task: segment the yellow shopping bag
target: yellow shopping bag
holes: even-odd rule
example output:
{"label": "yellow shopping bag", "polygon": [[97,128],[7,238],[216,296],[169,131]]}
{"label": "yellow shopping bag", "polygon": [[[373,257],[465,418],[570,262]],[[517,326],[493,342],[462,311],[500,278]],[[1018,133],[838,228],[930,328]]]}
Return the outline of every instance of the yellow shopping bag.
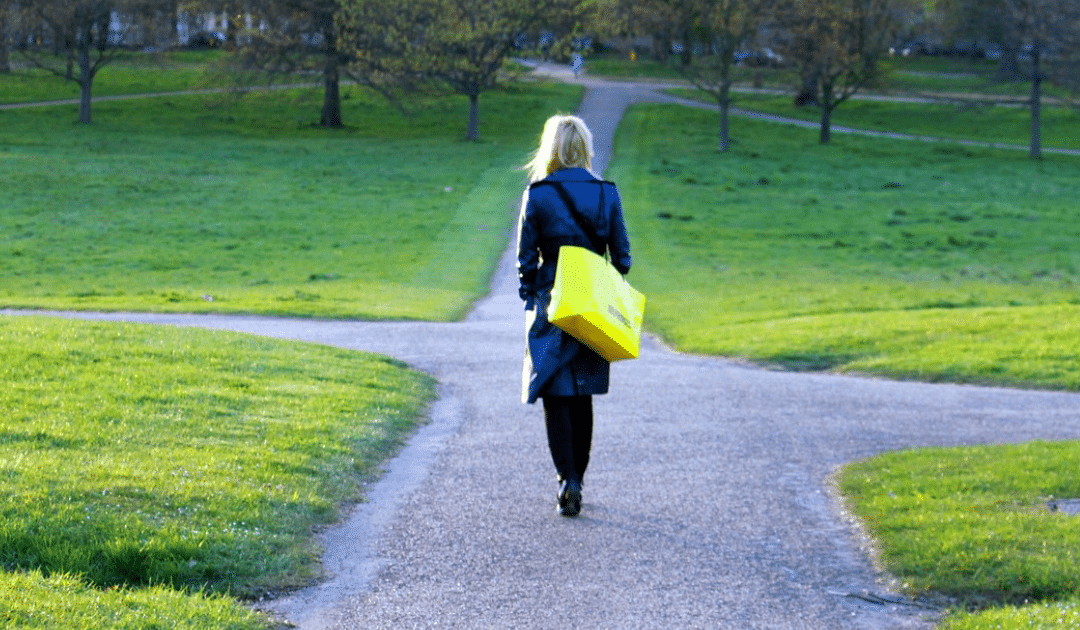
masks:
{"label": "yellow shopping bag", "polygon": [[642,324],[646,297],[628,284],[619,272],[602,257],[585,248],[573,246],[562,246],[559,251],[556,275],[547,312],[549,321],[591,348],[608,361],[636,358],[639,354]]}

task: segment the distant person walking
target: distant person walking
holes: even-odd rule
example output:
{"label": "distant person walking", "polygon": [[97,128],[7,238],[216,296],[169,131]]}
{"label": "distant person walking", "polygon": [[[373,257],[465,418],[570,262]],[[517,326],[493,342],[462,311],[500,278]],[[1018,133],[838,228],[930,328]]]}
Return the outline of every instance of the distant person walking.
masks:
{"label": "distant person walking", "polygon": [[583,477],[589,462],[593,427],[592,396],[608,393],[610,364],[595,352],[549,322],[547,315],[560,247],[566,245],[585,247],[601,255],[608,251],[612,265],[625,276],[632,264],[618,188],[592,174],[593,144],[591,132],[579,117],[558,115],[546,120],[539,147],[527,168],[532,182],[524,195],[519,223],[518,250],[519,295],[525,301],[527,338],[523,377],[523,402],[532,403],[542,397],[549,446],[558,477],[558,514],[575,517],[580,511]]}
{"label": "distant person walking", "polygon": [[573,73],[575,78],[578,78],[580,73],[583,68],[584,64],[584,59],[583,55],[579,54],[574,54],[572,61],[572,67]]}

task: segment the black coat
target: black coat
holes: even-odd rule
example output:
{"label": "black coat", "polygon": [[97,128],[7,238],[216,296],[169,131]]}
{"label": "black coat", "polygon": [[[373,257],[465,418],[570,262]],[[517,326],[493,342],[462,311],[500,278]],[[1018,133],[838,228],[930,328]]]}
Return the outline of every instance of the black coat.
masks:
{"label": "black coat", "polygon": [[[615,184],[598,179],[585,169],[574,168],[558,171],[531,185],[523,201],[519,226],[518,251],[519,294],[526,303],[528,331],[523,381],[523,401],[533,403],[538,397],[606,394],[609,386],[609,363],[592,350],[550,323],[547,318],[547,310],[554,281],[559,249],[563,244],[585,247],[601,255],[608,250],[612,265],[625,276],[632,264],[620,198]],[[576,221],[552,183],[559,183],[569,195],[578,211],[591,225],[599,243],[594,245]]]}

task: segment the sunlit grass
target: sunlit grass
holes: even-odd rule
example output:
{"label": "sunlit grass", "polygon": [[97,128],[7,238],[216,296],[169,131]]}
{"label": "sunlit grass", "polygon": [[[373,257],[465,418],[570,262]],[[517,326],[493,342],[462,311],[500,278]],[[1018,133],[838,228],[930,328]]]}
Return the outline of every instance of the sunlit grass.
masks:
{"label": "sunlit grass", "polygon": [[1077,254],[1073,202],[1080,189],[1072,157],[1033,163],[1025,155],[934,144],[838,136],[830,147],[818,145],[815,131],[742,120],[734,126],[735,148],[729,155],[717,154],[713,144],[714,114],[661,106],[644,106],[632,111],[621,127],[612,177],[622,187],[635,253],[634,283],[650,297],[646,324],[679,349],[741,357],[794,369],[836,369],[910,378],[1076,389],[1080,384],[1080,371],[1070,359],[1080,347],[1080,332],[1074,323],[1080,310],[1080,259]]}
{"label": "sunlit grass", "polygon": [[198,593],[185,593],[158,586],[144,589],[119,588],[103,590],[95,588],[76,578],[64,575],[45,577],[38,571],[30,572],[11,572],[0,574],[0,624],[5,628],[25,630],[37,629],[46,630],[61,628],[122,628],[128,630],[150,630],[156,628],[183,628],[187,630],[264,630],[272,626],[267,618],[230,598],[219,596],[208,596]]}
{"label": "sunlit grass", "polygon": [[1073,598],[1065,601],[1045,602],[1037,604],[1003,606],[975,612],[957,611],[944,620],[939,626],[942,630],[1074,630],[1080,628],[1080,598]]}
{"label": "sunlit grass", "polygon": [[348,91],[344,116],[350,128],[332,133],[311,124],[318,113],[318,91],[248,95],[244,98],[189,96],[97,104],[92,126],[72,126],[69,107],[0,112],[0,184],[8,196],[0,223],[0,304],[6,307],[250,313],[328,317],[451,320],[460,318],[487,289],[489,275],[509,239],[524,176],[519,169],[547,115],[572,110],[581,91],[572,87],[532,84],[484,94],[483,143],[463,143],[466,100],[426,98],[412,104],[408,116],[361,91]]}
{"label": "sunlit grass", "polygon": [[[835,128],[843,127],[924,137],[974,141],[1003,145],[1008,144],[1026,146],[1030,143],[1031,115],[1027,108],[998,106],[991,103],[898,103],[855,98],[840,105],[833,113],[832,124]],[[1080,148],[1080,113],[1067,107],[1046,107],[1042,111],[1042,147],[1075,149]],[[819,124],[821,115],[819,108],[794,106],[791,96],[755,94],[740,94],[733,106]],[[712,97],[695,91],[682,89],[671,91],[678,95],[696,98],[711,104],[716,102]]]}
{"label": "sunlit grass", "polygon": [[979,609],[974,615],[958,610],[943,624],[943,628],[1080,628],[1076,602],[1080,594],[1080,531],[1076,526],[1078,516],[1052,509],[1055,500],[1080,498],[1080,482],[1074,472],[1080,464],[1080,442],[1049,443],[1037,442],[1028,444],[926,449],[886,454],[847,466],[840,477],[840,487],[879,544],[882,564],[913,594],[932,592],[955,597],[960,609]]}
{"label": "sunlit grass", "polygon": [[96,587],[161,585],[183,590],[198,589],[249,597],[304,584],[319,574],[312,529],[337,521],[341,504],[361,498],[361,482],[395,449],[420,418],[433,395],[432,379],[412,372],[396,361],[344,350],[227,333],[178,328],[16,317],[0,318],[0,493],[8,498],[0,510],[0,565],[7,570],[72,575]]}

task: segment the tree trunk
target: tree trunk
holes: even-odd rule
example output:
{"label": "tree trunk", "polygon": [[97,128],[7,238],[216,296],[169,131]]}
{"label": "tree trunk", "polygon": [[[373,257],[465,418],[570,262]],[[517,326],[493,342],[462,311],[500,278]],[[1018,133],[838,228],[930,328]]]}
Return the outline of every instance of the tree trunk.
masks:
{"label": "tree trunk", "polygon": [[479,105],[478,100],[479,96],[478,92],[469,94],[470,106],[468,128],[466,139],[468,141],[479,141]]}
{"label": "tree trunk", "polygon": [[821,109],[820,137],[819,138],[820,144],[828,144],[831,139],[831,115],[836,106],[834,102],[834,94],[832,81],[823,78],[821,84],[821,101],[820,105]]}
{"label": "tree trunk", "polygon": [[[731,66],[725,66],[725,70],[720,78],[720,91],[718,97],[719,113],[720,117],[719,142],[718,149],[720,153],[727,153],[730,149],[730,138],[729,113],[731,101],[730,92],[731,81],[726,68]],[[720,62],[724,63],[725,59]]]}
{"label": "tree trunk", "polygon": [[1041,84],[1042,80],[1040,59],[1041,53],[1037,42],[1033,47],[1032,53],[1033,63],[1033,71],[1031,93],[1031,135],[1029,156],[1033,159],[1037,160],[1041,159]]}
{"label": "tree trunk", "polygon": [[691,66],[693,57],[692,46],[691,33],[689,29],[685,29],[683,37],[682,50],[680,56],[680,60],[682,68],[688,68]]}
{"label": "tree trunk", "polygon": [[1019,68],[1019,56],[1020,52],[1019,47],[1015,44],[1007,44],[1003,49],[997,72],[998,78],[1005,81],[1012,81],[1019,80],[1022,75]]}
{"label": "tree trunk", "polygon": [[718,151],[721,153],[727,153],[730,149],[729,122],[729,113],[730,105],[726,100],[719,103],[720,128],[719,129],[719,142]]}
{"label": "tree trunk", "polygon": [[671,37],[665,35],[658,38],[655,38],[654,41],[658,41],[659,45],[654,48],[654,55],[657,60],[662,61],[666,61],[670,55],[673,43]]}
{"label": "tree trunk", "polygon": [[324,81],[324,95],[321,120],[320,124],[326,128],[337,129],[343,126],[341,107],[340,89],[339,58],[337,48],[328,42],[323,75]]}
{"label": "tree trunk", "polygon": [[800,107],[809,105],[813,105],[817,103],[817,92],[819,73],[816,69],[814,70],[805,70],[800,74],[801,85],[794,100],[794,104]]}
{"label": "tree trunk", "polygon": [[96,48],[99,53],[104,53],[109,43],[108,38],[111,19],[111,14],[108,12],[103,12],[103,15],[99,16],[97,27],[98,28],[97,37],[95,41]]}
{"label": "tree trunk", "polygon": [[169,47],[180,44],[179,39],[179,4],[178,0],[170,0],[167,5],[167,10],[169,14],[166,24],[169,29],[168,44]]}
{"label": "tree trunk", "polygon": [[227,13],[225,17],[225,37],[227,44],[231,46],[235,49],[239,48],[239,26],[237,18],[238,9],[235,1],[228,3],[226,7]]}
{"label": "tree trunk", "polygon": [[79,83],[80,91],[79,122],[83,124],[91,124],[91,99],[93,76],[93,71],[90,61],[90,39],[89,26],[87,26],[78,43],[78,56],[80,71]]}
{"label": "tree trunk", "polygon": [[831,139],[831,119],[832,107],[823,105],[821,109],[820,140],[820,144],[828,144]]}
{"label": "tree trunk", "polygon": [[7,16],[7,7],[0,8],[0,74],[7,74],[11,72],[10,59],[9,55],[10,37],[8,32],[9,22]]}

